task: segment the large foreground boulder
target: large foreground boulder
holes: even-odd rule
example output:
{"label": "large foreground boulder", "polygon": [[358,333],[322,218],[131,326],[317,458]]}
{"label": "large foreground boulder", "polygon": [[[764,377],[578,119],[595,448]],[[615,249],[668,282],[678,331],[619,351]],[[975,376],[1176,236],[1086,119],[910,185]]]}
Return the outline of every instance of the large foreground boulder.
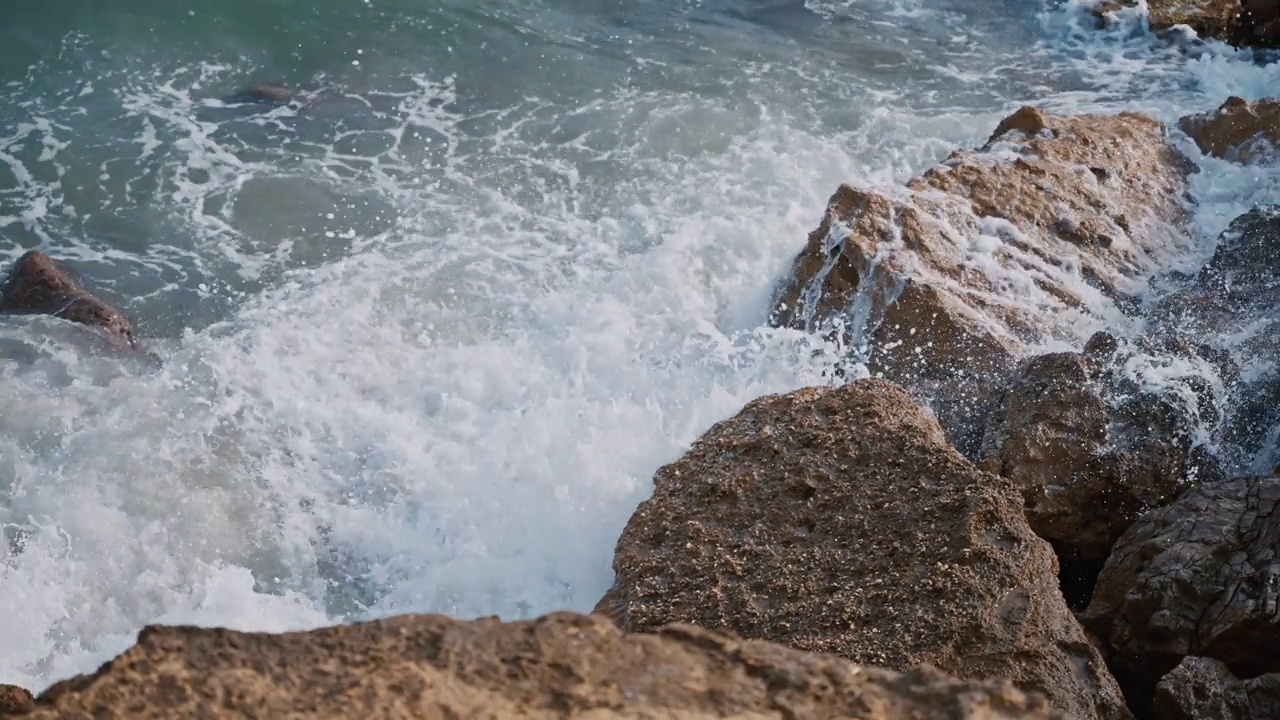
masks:
{"label": "large foreground boulder", "polygon": [[1216,425],[1223,414],[1212,398],[1197,395],[1199,375],[1184,380],[1170,379],[1162,389],[1145,388],[1131,377],[1133,364],[1151,358],[1209,365],[1188,348],[1122,348],[1113,336],[1098,332],[1082,353],[1066,352],[1037,356],[1024,364],[1012,386],[993,410],[984,434],[981,467],[1013,480],[1022,493],[1030,526],[1041,537],[1049,541],[1059,557],[1063,592],[1072,608],[1085,609],[1096,579],[1118,538],[1145,510],[1166,505],[1193,485],[1220,474],[1215,459],[1197,441],[1202,427]]}
{"label": "large foreground boulder", "polygon": [[1178,121],[1179,128],[1195,141],[1201,152],[1218,157],[1248,163],[1274,156],[1276,143],[1280,140],[1280,99],[1266,99],[1250,102],[1242,98],[1234,96],[1227,99],[1217,110],[1183,117]]}
{"label": "large foreground boulder", "polygon": [[604,618],[561,613],[530,621],[503,624],[492,618],[466,622],[438,616],[403,616],[374,622],[277,635],[182,627],[153,627],[142,630],[135,646],[90,676],[75,678],[47,689],[25,720],[85,718],[131,720],[282,718],[416,720],[435,718],[851,718],[863,720],[1025,720],[1056,718],[1042,698],[1023,694],[1005,682],[960,682],[927,668],[904,674],[857,666],[836,657],[806,654],[763,642],[743,642],[690,626],[669,627],[653,635],[624,635]]}
{"label": "large foreground boulder", "polygon": [[927,663],[964,679],[1011,678],[1024,690],[1044,693],[1057,708],[1076,720],[1128,717],[1115,682],[1060,595],[1053,552],[1027,525],[1020,493],[1007,481],[978,470],[949,445],[939,425],[894,384],[864,379],[840,388],[812,388],[753,400],[735,417],[716,424],[679,460],[658,470],[652,497],[640,504],[618,541],[614,562],[616,582],[596,608],[630,631],[651,631],[673,622],[685,622],[897,670]]}
{"label": "large foreground boulder", "polygon": [[1280,671],[1280,478],[1245,477],[1195,488],[1170,506],[1148,513],[1122,536],[1100,576],[1092,601],[1082,619],[1111,650],[1110,662],[1136,714],[1150,705],[1157,682],[1189,655],[1219,660],[1241,678]]}
{"label": "large foreground boulder", "polygon": [[1053,339],[1081,345],[1100,320],[1129,305],[1144,278],[1192,246],[1185,195],[1190,163],[1170,146],[1159,123],[1138,113],[1061,117],[1026,106],[1002,122],[982,149],[956,153],[891,196],[843,185],[831,199],[821,225],[811,235],[776,295],[771,316],[773,324],[826,334],[866,361],[872,374],[904,385],[916,398],[929,403],[958,449],[976,458],[986,411],[1030,343]]}
{"label": "large foreground boulder", "polygon": [[135,349],[139,348],[134,325],[121,311],[92,294],[67,268],[43,252],[33,250],[26,253],[15,262],[0,290],[0,314],[43,314],[61,318],[97,329],[106,337],[119,344]]}
{"label": "large foreground boulder", "polygon": [[1223,663],[1207,658],[1187,657],[1157,685],[1154,706],[1155,720],[1261,720],[1269,718],[1280,718],[1280,674],[1268,674],[1245,680],[1237,679]]}

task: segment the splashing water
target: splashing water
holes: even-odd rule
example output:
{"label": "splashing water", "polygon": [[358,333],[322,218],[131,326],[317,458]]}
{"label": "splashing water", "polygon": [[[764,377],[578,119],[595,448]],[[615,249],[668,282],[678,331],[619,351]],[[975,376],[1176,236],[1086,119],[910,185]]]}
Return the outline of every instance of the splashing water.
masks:
{"label": "splashing water", "polygon": [[[88,669],[126,647],[143,624],[167,621],[276,631],[411,611],[521,618],[560,608],[589,609],[611,582],[612,544],[658,468],[714,423],[757,396],[826,381],[831,356],[816,337],[764,327],[769,295],[840,181],[888,187],[988,135],[1000,117],[1024,102],[1063,112],[1141,110],[1167,121],[1215,106],[1229,94],[1275,95],[1280,71],[1220,45],[1158,41],[1142,30],[1138,13],[1107,32],[1092,30],[1075,4],[982,6],[945,0],[645,2],[623,11],[592,0],[412,3],[178,3],[147,10],[121,0],[84,6],[69,0],[13,11],[0,43],[0,261],[37,246],[72,263],[138,320],[165,362],[160,370],[85,352],[85,332],[42,317],[0,320],[0,665],[0,680],[35,688]],[[1276,172],[1208,160],[1174,134],[1203,170],[1193,180],[1203,252],[1184,261],[1194,271],[1231,217],[1276,194]],[[274,106],[225,100],[251,82],[280,82],[302,90],[296,102]]]}

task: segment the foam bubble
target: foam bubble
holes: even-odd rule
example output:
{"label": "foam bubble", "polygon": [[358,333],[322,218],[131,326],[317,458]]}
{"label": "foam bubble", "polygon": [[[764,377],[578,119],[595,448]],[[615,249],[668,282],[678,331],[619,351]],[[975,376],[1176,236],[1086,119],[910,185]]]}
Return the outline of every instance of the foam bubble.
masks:
{"label": "foam bubble", "polygon": [[[530,89],[467,74],[467,67],[387,68],[366,52],[360,74],[316,78],[317,90],[296,106],[236,108],[215,98],[243,80],[240,57],[147,69],[112,66],[51,93],[28,78],[16,132],[0,142],[0,219],[10,257],[36,241],[79,264],[149,327],[166,366],[148,371],[83,352],[51,319],[0,324],[0,517],[7,539],[0,564],[0,680],[36,688],[93,666],[124,647],[149,622],[179,622],[275,631],[407,611],[521,617],[561,608],[588,610],[610,583],[613,543],[657,470],[708,428],[759,395],[827,381],[834,354],[815,337],[762,327],[772,290],[840,181],[888,189],[955,149],[980,143],[1009,107],[1033,98],[1059,110],[1153,107],[1164,119],[1209,105],[1211,79],[1230,76],[1262,93],[1265,81],[1244,60],[1223,51],[1191,62],[1138,33],[1084,36],[1067,9],[1024,20],[1018,32],[1041,33],[1039,55],[1013,52],[992,19],[955,31],[959,9],[912,3],[807,3],[837,23],[869,17],[886,37],[875,48],[796,47],[783,28],[742,39],[662,15],[649,35],[638,30],[561,70],[575,81],[548,90],[555,67],[531,69]],[[1267,172],[1203,160],[1197,221],[1207,234],[1267,189],[1252,190]],[[503,15],[493,37],[519,37],[511,52],[589,52],[587,40],[624,32],[595,17],[552,35]],[[907,18],[926,40],[893,34]],[[972,255],[981,263],[992,243],[978,237]],[[83,128],[109,128],[99,144]]]}

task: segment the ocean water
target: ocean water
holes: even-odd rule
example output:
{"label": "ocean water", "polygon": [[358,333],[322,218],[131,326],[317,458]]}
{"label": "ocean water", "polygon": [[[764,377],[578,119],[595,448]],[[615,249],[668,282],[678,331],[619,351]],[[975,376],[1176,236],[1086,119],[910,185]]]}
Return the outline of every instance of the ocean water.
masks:
{"label": "ocean water", "polygon": [[[959,147],[980,145],[1002,117],[1026,102],[1063,112],[1139,110],[1167,121],[1216,106],[1231,93],[1251,98],[1280,94],[1280,66],[1212,42],[1151,36],[1136,9],[1105,33],[1094,30],[1076,2],[917,0],[228,0],[52,0],[8,3],[0,29],[0,264],[36,246],[71,264],[138,321],[162,368],[89,351],[86,332],[46,318],[0,318],[0,680],[34,689],[94,667],[131,644],[138,628],[157,621],[282,631],[414,611],[516,619],[563,608],[587,611],[610,584],[613,543],[659,468],[710,426],[757,396],[831,380],[820,339],[764,326],[769,297],[840,181],[875,187],[901,183]],[[1202,248],[1182,261],[1194,271],[1229,220],[1258,202],[1278,200],[1276,171],[1206,159],[1174,133],[1202,170],[1193,178]],[[256,82],[284,83],[302,93],[290,107],[225,100]]]}

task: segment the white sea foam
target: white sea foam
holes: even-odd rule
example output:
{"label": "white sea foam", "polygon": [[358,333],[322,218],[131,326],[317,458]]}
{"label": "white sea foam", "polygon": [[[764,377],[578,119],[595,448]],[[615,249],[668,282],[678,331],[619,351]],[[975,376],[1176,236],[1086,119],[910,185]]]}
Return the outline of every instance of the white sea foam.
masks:
{"label": "white sea foam", "polygon": [[[59,159],[80,140],[59,123],[75,106],[35,101],[31,121],[0,132],[0,163],[13,177],[0,201],[0,224],[86,266],[151,322],[164,368],[145,369],[81,351],[77,335],[45,319],[0,323],[0,526],[0,679],[37,689],[118,653],[146,623],[175,622],[275,630],[409,611],[522,617],[560,608],[589,609],[610,583],[613,543],[658,469],[706,429],[759,395],[823,381],[831,359],[815,337],[761,327],[772,289],[841,180],[889,188],[961,146],[979,144],[1007,109],[1031,100],[1062,110],[1150,109],[1166,119],[1215,105],[1226,86],[1254,96],[1273,94],[1271,76],[1226,49],[1186,58],[1131,30],[1083,34],[1071,7],[1043,14],[1041,57],[1025,73],[1079,76],[1039,97],[992,94],[948,98],[942,88],[1024,83],[1012,55],[983,59],[978,41],[933,75],[929,92],[858,81],[857,66],[739,67],[751,90],[720,95],[716,77],[682,88],[608,86],[574,103],[530,94],[503,107],[464,107],[468,92],[449,70],[325,85],[312,105],[237,110],[207,93],[236,71],[227,62],[97,80],[66,92],[106,102],[122,83],[120,128],[133,154],[123,163],[115,150],[89,168]],[[1204,159],[1194,185],[1206,242],[1238,211],[1275,194],[1274,172]],[[932,22],[929,2],[886,3],[891,21]],[[130,216],[107,202],[127,187],[150,198]],[[685,72],[686,60],[639,62],[634,73]],[[807,4],[837,19],[859,10],[853,2]],[[979,237],[971,252],[979,264],[990,249]],[[0,244],[0,257],[13,258],[24,248]]]}

